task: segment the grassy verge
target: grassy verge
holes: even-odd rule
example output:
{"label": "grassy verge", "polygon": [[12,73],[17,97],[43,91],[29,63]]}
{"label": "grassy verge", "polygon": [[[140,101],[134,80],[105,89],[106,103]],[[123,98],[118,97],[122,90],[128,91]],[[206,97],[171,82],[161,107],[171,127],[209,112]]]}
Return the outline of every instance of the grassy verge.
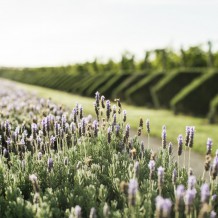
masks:
{"label": "grassy verge", "polygon": [[[139,107],[123,104],[123,108],[127,109],[127,121],[131,126],[132,129],[137,129],[139,123],[139,119],[143,118],[144,122],[148,118],[150,119],[151,127],[151,136],[157,137],[161,138],[161,133],[162,125],[166,125],[167,129],[167,141],[172,142],[175,148],[173,149],[177,149],[177,138],[179,134],[185,135],[185,127],[189,125],[196,126],[196,132],[194,142],[194,149],[195,151],[203,154],[205,151],[206,142],[208,137],[212,138],[214,142],[213,145],[213,154],[217,148],[218,150],[218,125],[209,125],[206,119],[192,117],[188,116],[180,115],[175,116],[172,111],[164,110],[158,110],[148,109],[144,107]],[[72,108],[74,107],[76,102],[84,106],[84,114],[90,114],[94,115],[94,106],[93,108],[94,96],[91,98],[83,97],[76,95],[74,95],[64,92],[50,89],[36,86],[23,84],[21,83],[15,82],[18,86],[26,90],[36,92],[40,96],[46,98],[51,98],[55,102],[66,106]],[[145,129],[144,132],[145,135]]]}

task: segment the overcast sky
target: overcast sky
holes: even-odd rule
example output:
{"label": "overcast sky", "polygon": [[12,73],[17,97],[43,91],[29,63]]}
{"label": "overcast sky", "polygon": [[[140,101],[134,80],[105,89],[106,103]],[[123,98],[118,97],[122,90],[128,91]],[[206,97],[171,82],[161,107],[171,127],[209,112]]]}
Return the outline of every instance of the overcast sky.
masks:
{"label": "overcast sky", "polygon": [[93,60],[95,57],[103,59],[112,58],[118,59],[122,53],[127,50],[133,53],[138,57],[142,57],[146,49],[159,48],[169,46],[177,47],[184,46],[193,45],[204,42],[210,39],[218,45],[218,1],[214,0],[121,0],[0,0],[0,66],[30,66],[53,65],[62,65],[89,60]]}

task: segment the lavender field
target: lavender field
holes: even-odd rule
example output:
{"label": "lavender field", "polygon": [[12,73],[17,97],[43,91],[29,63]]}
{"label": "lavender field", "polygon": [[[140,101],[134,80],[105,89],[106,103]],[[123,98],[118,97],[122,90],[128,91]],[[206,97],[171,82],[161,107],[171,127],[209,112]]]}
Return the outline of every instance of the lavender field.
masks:
{"label": "lavender field", "polygon": [[[154,152],[150,141],[140,141],[139,136],[144,134],[149,138],[152,122],[148,119],[138,118],[138,131],[136,136],[130,137],[130,131],[131,127],[128,123],[128,114],[119,99],[113,103],[96,91],[93,109],[96,115],[92,116],[84,113],[83,106],[75,102],[74,107],[69,109],[53,103],[51,99],[44,99],[18,88],[12,82],[1,82],[1,100],[0,105],[1,117],[0,134],[1,138],[0,173],[0,217],[129,217],[215,217],[218,210],[217,187],[218,157],[218,151],[212,156],[212,140],[208,138],[207,147],[205,147],[206,159],[201,176],[197,176],[189,169],[190,161],[195,140],[195,126],[184,126],[187,135],[174,136],[179,139],[177,145],[173,145],[167,141],[167,129],[164,123],[161,131],[162,139],[158,152]],[[184,156],[184,150],[188,150],[188,155]]]}

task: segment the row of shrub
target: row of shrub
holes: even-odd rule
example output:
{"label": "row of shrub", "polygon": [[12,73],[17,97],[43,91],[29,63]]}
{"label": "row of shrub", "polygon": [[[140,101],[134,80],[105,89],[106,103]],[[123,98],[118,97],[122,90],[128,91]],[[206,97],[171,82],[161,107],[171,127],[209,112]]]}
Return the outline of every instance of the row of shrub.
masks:
{"label": "row of shrub", "polygon": [[[12,79],[17,81],[46,87],[65,91],[85,96],[92,97],[97,90],[110,98],[120,98],[128,103],[141,106],[161,108],[169,108],[173,109],[175,113],[183,113],[200,116],[206,116],[208,115],[210,122],[216,122],[215,118],[217,113],[215,103],[210,104],[213,99],[218,93],[218,87],[216,84],[218,77],[217,71],[209,69],[190,69],[176,70],[168,72],[132,73],[116,73],[110,72],[103,74],[99,74],[91,75],[89,72],[81,74],[68,67],[61,67],[57,68],[32,68],[16,69],[4,68],[0,69],[0,76],[5,78]],[[213,102],[218,102],[214,100]]]}

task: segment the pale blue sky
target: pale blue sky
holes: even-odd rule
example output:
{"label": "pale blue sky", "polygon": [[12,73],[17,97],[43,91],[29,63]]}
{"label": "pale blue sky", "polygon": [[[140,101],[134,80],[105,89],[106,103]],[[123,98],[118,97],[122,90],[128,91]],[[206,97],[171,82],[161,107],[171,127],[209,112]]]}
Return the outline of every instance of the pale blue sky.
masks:
{"label": "pale blue sky", "polygon": [[171,46],[178,48],[182,45],[185,47],[191,45],[204,42],[210,39],[218,44],[218,1],[214,0],[127,0],[35,0],[0,0],[0,66],[31,66],[67,64],[89,60],[93,60],[96,57],[104,60],[108,58],[118,59],[123,51],[127,50],[135,54],[138,58],[142,57],[146,49],[150,49]]}

